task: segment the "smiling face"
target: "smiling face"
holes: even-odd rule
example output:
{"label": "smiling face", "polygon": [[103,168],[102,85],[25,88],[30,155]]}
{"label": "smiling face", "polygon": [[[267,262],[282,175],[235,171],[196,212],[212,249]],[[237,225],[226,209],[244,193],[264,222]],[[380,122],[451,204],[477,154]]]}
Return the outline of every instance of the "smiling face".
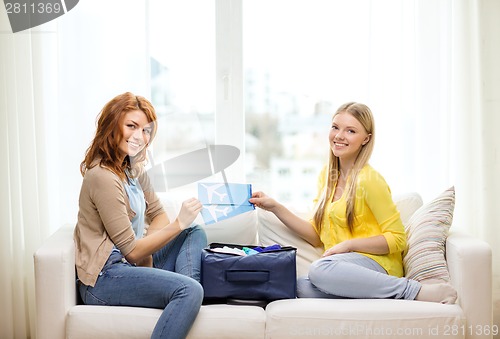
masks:
{"label": "smiling face", "polygon": [[124,156],[128,155],[132,157],[135,156],[147,146],[151,139],[152,130],[153,128],[146,115],[142,110],[133,110],[125,113],[121,122],[122,138],[119,145],[120,150]]}
{"label": "smiling face", "polygon": [[332,122],[332,126],[329,134],[330,148],[334,155],[340,159],[341,163],[352,165],[359,153],[362,147],[370,140],[370,136],[360,122],[352,115],[346,112],[342,112],[335,115]]}

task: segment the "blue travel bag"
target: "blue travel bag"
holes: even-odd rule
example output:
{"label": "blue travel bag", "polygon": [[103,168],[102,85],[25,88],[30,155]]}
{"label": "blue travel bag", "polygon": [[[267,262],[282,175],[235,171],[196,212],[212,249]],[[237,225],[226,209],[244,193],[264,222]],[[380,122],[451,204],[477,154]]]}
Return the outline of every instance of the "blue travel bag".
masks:
{"label": "blue travel bag", "polygon": [[256,246],[213,243],[206,248],[202,250],[201,281],[205,295],[205,300],[220,300],[224,301],[239,300],[269,302],[275,300],[296,298],[296,248],[288,246],[275,246],[266,248],[260,253],[243,256],[235,254],[215,252],[214,249],[226,246],[231,248],[244,249],[257,249],[261,252],[262,248]]}

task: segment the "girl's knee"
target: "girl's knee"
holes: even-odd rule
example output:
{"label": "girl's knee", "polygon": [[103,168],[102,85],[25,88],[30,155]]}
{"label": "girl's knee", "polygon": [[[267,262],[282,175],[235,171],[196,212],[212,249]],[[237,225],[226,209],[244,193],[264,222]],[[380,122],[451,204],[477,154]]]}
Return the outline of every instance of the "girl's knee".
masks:
{"label": "girl's knee", "polygon": [[193,279],[193,283],[191,286],[189,292],[188,290],[188,295],[191,301],[191,305],[194,307],[200,307],[202,304],[204,296],[204,291],[202,285],[198,282],[194,280]]}
{"label": "girl's knee", "polygon": [[324,276],[327,270],[331,270],[337,263],[337,261],[330,258],[323,258],[313,262],[310,266],[309,271],[309,279],[313,282],[319,279]]}
{"label": "girl's knee", "polygon": [[193,279],[189,278],[188,278],[187,282],[184,283],[184,288],[182,292],[182,296],[186,298],[188,298],[195,304],[201,304],[203,300],[204,296],[204,291],[202,285],[197,281]]}
{"label": "girl's knee", "polygon": [[166,304],[175,299],[184,299],[192,301],[194,303],[201,303],[204,295],[203,288],[200,283],[193,279],[185,276],[179,275],[179,279],[174,284],[170,283],[169,286],[166,286],[165,293],[165,300]]}
{"label": "girl's knee", "polygon": [[188,232],[189,236],[196,238],[200,243],[204,244],[203,247],[206,246],[207,242],[207,236],[205,231],[204,228],[198,225],[197,225],[185,230]]}
{"label": "girl's knee", "polygon": [[314,298],[313,287],[309,279],[305,277],[302,277],[297,279],[297,288],[296,286],[297,293],[297,297],[300,298]]}
{"label": "girl's knee", "polygon": [[311,282],[316,280],[321,274],[322,273],[318,273],[321,271],[320,266],[315,262],[314,262],[310,265],[308,273],[308,277]]}
{"label": "girl's knee", "polygon": [[322,277],[323,265],[319,260],[312,263],[309,268],[308,277],[310,282],[313,283]]}
{"label": "girl's knee", "polygon": [[191,284],[189,293],[193,295],[196,299],[203,300],[204,295],[204,291],[202,285],[197,281],[193,279],[190,280],[192,280],[192,284]]}
{"label": "girl's knee", "polygon": [[206,233],[204,229],[204,228],[199,225],[196,225],[189,228],[186,230],[191,234],[195,234],[202,237],[206,237]]}

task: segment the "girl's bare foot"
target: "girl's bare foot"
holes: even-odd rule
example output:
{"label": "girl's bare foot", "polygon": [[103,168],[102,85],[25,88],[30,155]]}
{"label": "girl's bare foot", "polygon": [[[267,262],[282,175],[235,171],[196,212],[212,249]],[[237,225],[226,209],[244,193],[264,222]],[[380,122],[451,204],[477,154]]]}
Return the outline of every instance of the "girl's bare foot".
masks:
{"label": "girl's bare foot", "polygon": [[421,288],[415,299],[421,301],[438,302],[444,304],[454,304],[457,298],[457,293],[455,289],[448,283],[442,283],[444,282],[436,283],[431,283],[421,282],[422,284]]}

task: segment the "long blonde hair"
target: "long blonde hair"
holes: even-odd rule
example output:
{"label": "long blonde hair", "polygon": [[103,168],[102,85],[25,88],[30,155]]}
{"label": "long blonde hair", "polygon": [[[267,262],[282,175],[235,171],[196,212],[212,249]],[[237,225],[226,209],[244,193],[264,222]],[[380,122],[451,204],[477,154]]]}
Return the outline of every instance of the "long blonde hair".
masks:
{"label": "long blonde hair", "polygon": [[[360,171],[368,162],[373,151],[375,138],[375,129],[373,116],[371,110],[364,104],[353,102],[349,102],[339,107],[333,116],[332,119],[337,115],[343,113],[347,113],[351,115],[359,121],[367,133],[371,135],[367,143],[361,147],[361,149],[349,174],[349,178],[346,185],[347,187],[346,217],[348,226],[352,233],[354,222],[356,217],[354,213],[355,208],[356,188],[357,178]],[[313,218],[314,224],[319,233],[323,225],[324,214],[329,203],[335,186],[340,175],[340,167],[339,158],[335,156],[330,149],[329,156],[328,170],[325,172],[326,178],[326,184],[316,206]]]}

